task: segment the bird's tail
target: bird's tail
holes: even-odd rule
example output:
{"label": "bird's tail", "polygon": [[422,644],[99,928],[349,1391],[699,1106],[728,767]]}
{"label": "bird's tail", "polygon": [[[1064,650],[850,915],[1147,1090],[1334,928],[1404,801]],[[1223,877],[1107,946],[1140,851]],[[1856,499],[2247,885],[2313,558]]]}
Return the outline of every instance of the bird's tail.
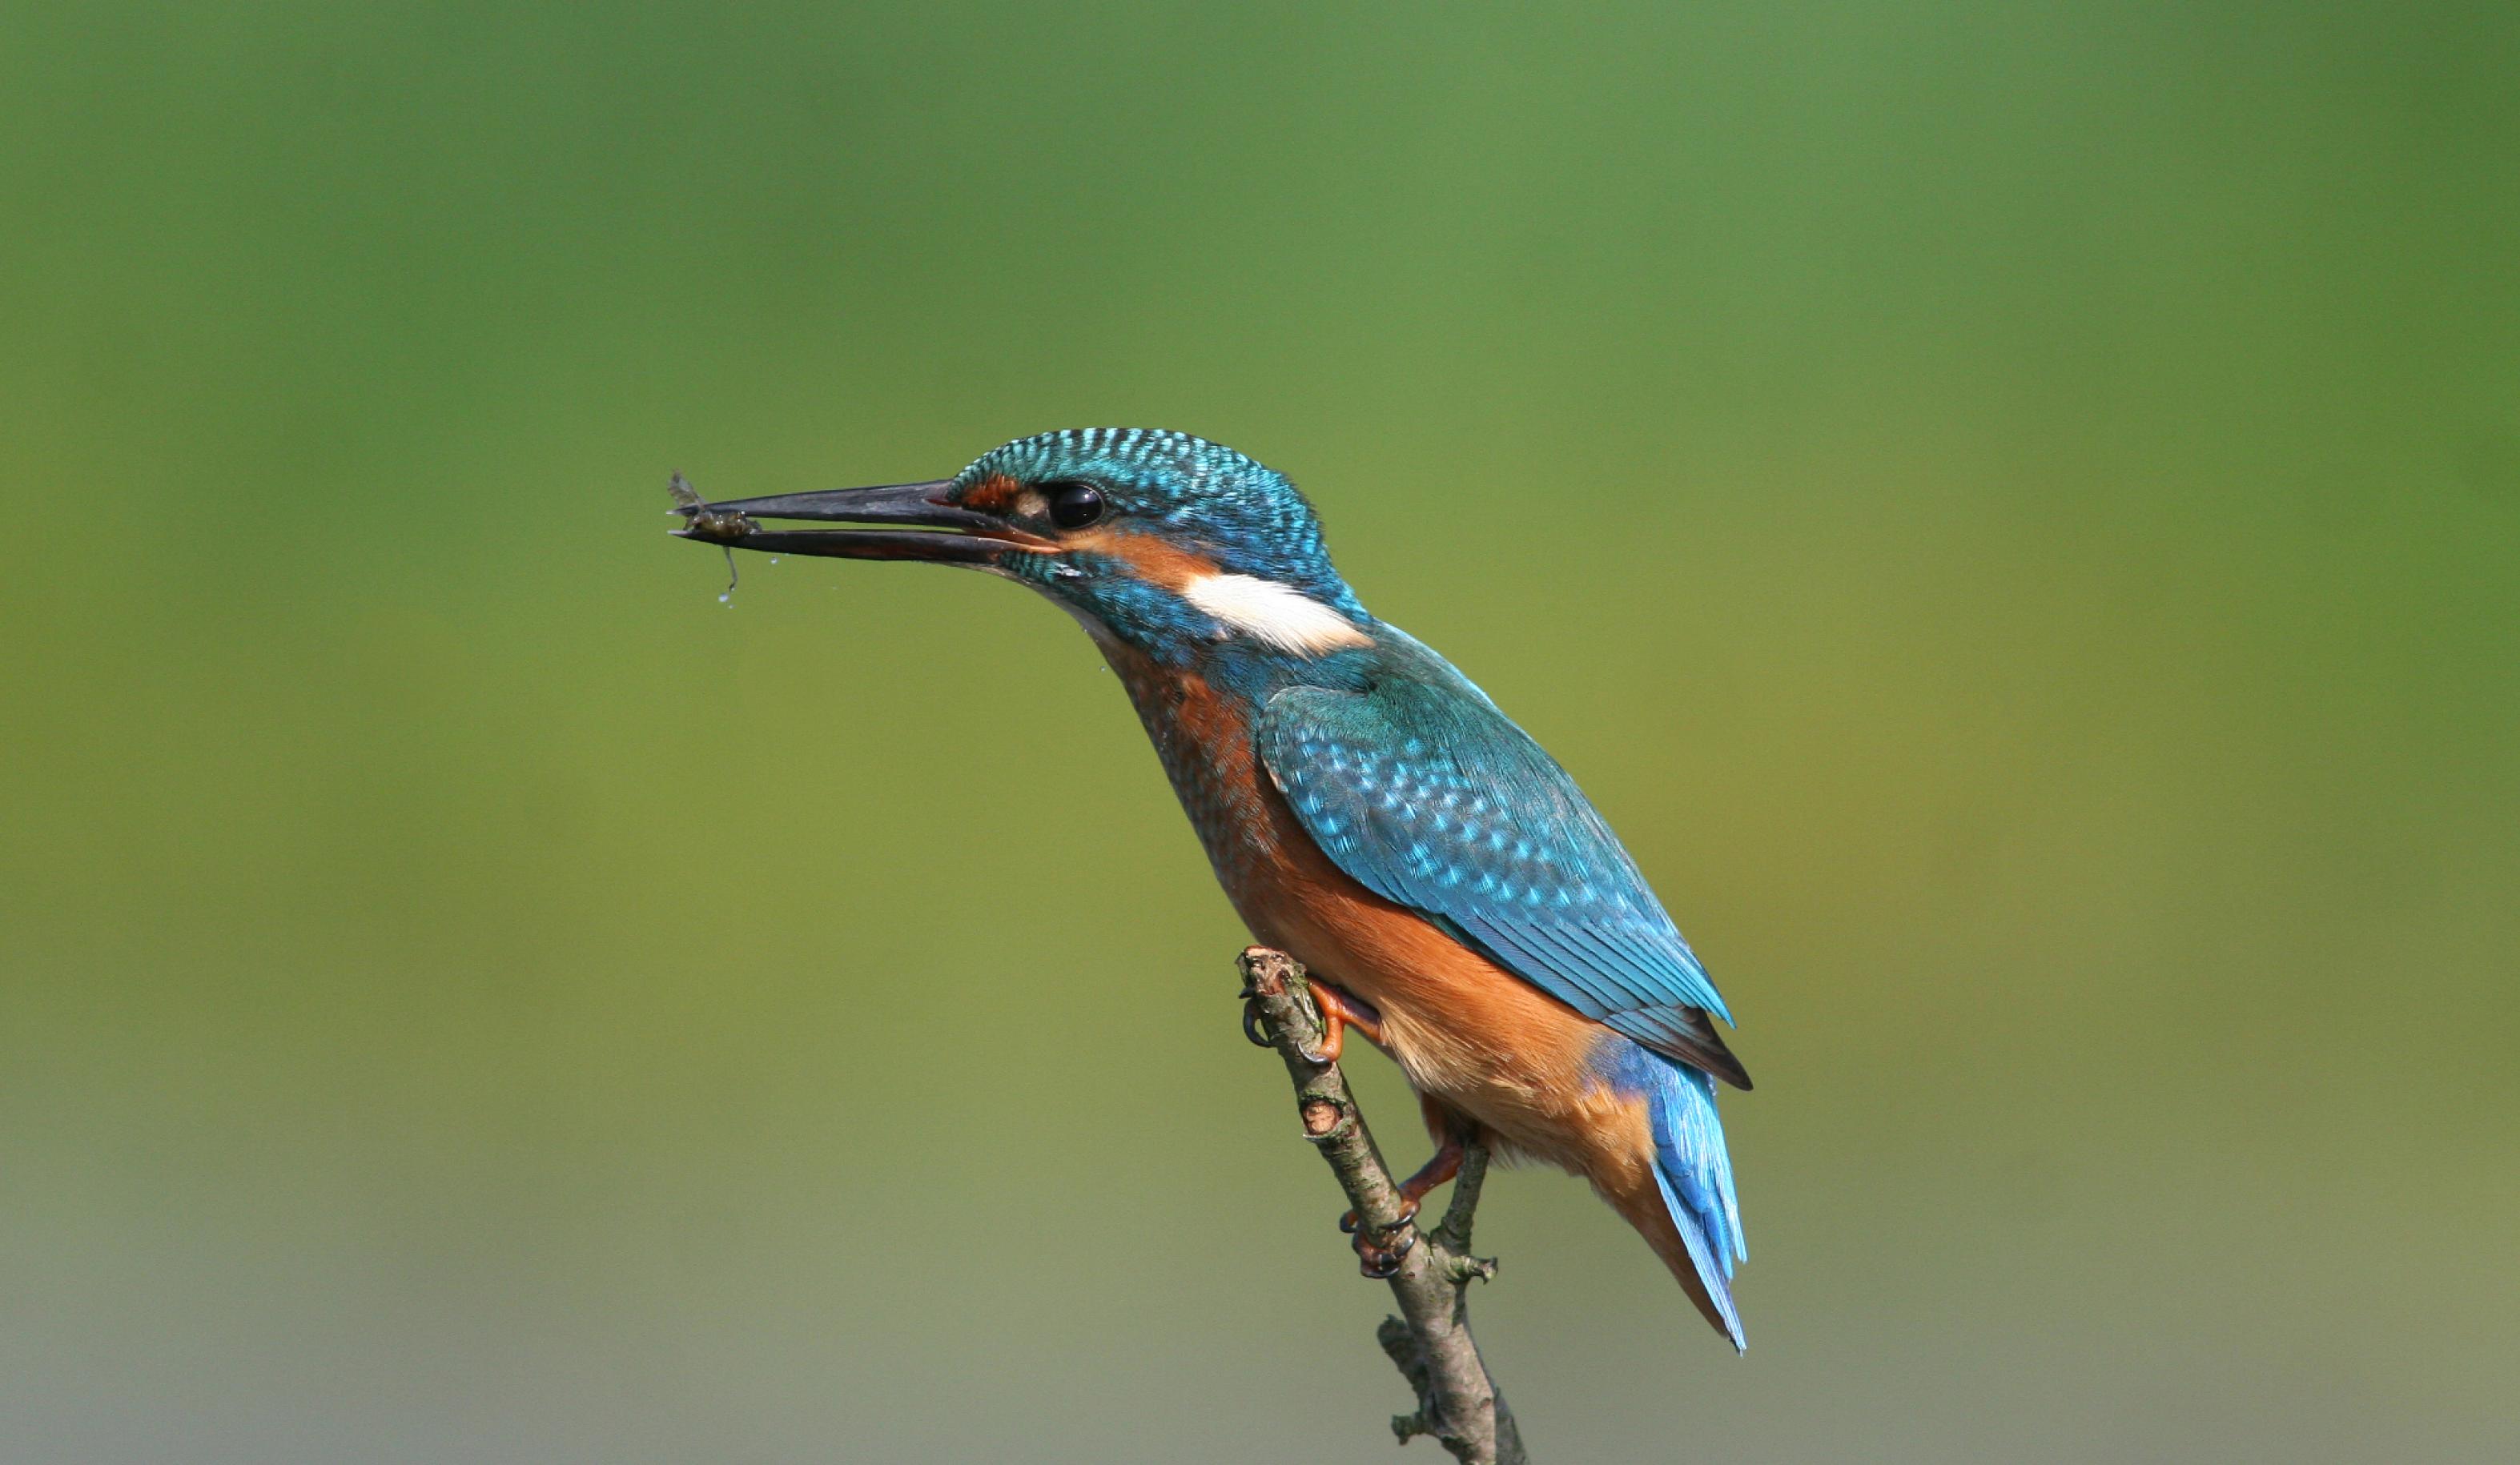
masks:
{"label": "bird's tail", "polygon": [[1711,1079],[1698,1070],[1639,1048],[1622,1065],[1620,1088],[1641,1090],[1645,1099],[1654,1150],[1651,1185],[1634,1184],[1632,1194],[1610,1197],[1622,1213],[1643,1234],[1708,1320],[1740,1350],[1747,1348],[1743,1328],[1729,1286],[1735,1262],[1747,1259],[1737,1200]]}

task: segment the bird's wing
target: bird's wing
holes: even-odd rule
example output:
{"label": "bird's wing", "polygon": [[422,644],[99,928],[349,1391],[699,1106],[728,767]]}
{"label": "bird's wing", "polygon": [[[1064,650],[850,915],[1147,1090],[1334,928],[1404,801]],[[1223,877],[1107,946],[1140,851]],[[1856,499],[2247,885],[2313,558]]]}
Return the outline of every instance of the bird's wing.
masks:
{"label": "bird's wing", "polygon": [[1282,690],[1267,701],[1254,732],[1260,758],[1304,827],[1344,872],[1386,900],[1414,909],[1536,987],[1648,1047],[1746,1088],[1750,1081],[1708,1019],[1711,1012],[1732,1021],[1713,984],[1611,830],[1560,765],[1464,680],[1454,687],[1393,676],[1357,692],[1308,686]]}

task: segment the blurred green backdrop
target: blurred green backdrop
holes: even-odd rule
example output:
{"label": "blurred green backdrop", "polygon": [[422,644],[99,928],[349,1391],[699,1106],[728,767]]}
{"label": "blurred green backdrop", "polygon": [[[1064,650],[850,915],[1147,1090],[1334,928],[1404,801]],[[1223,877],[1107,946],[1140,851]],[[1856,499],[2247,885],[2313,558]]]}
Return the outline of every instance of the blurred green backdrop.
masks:
{"label": "blurred green backdrop", "polygon": [[[1570,1179],[1517,1172],[1492,1190],[1482,1336],[1546,1460],[2469,1460],[2520,1453],[2520,12],[2508,5],[1716,4],[1619,7],[56,6],[0,7],[0,440],[14,483],[0,690],[0,1455],[12,1460],[1381,1460],[1401,1396],[1275,1066],[1238,1037],[1230,958],[1242,943],[1118,690],[1066,619],[1007,586],[925,569],[753,560],[730,607],[718,556],[664,538],[668,469],[722,497],[941,474],[1012,434],[1102,422],[1186,427],[1246,448],[1309,487],[1369,603],[1450,652],[1587,781],[1726,985],[1760,1091],[1727,1104],[1750,1230],[1748,1357],[1729,1358],[1636,1240]],[[1361,1065],[1387,1133],[1416,1142],[1406,1099],[1379,1060]]]}

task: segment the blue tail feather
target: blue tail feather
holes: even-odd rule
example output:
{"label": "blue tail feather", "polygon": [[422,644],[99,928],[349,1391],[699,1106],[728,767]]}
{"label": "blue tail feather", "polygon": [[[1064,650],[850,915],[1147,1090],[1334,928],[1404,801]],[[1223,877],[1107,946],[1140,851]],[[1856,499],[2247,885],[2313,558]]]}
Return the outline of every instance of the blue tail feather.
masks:
{"label": "blue tail feather", "polygon": [[1734,1265],[1747,1255],[1733,1179],[1716,1103],[1714,1081],[1705,1073],[1630,1044],[1616,1080],[1620,1088],[1646,1097],[1656,1150],[1656,1179],[1665,1205],[1697,1274],[1736,1349],[1746,1349],[1745,1333],[1729,1288]]}

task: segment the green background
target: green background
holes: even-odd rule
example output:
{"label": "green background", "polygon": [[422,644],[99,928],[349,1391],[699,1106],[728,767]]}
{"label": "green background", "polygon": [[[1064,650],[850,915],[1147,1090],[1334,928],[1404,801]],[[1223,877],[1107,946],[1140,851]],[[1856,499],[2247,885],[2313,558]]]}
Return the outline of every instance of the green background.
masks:
{"label": "green background", "polygon": [[[2520,9],[2451,5],[1697,3],[1634,7],[37,6],[0,8],[0,435],[15,511],[0,554],[0,1455],[12,1460],[1381,1460],[1402,1395],[1276,1065],[1236,1033],[1236,925],[1114,683],[1067,619],[1004,584],[922,568],[752,560],[730,606],[717,555],[664,537],[668,469],[720,498],[945,474],[1006,437],[1069,424],[1179,426],[1245,448],[1308,487],[1368,603],[1449,652],[1586,781],[1723,981],[1759,1091],[1726,1101],[1748,1224],[1747,1358],[1731,1358],[1632,1233],[1554,1172],[1502,1176],[1481,1234],[1506,1269],[1476,1300],[1486,1348],[1545,1460],[2473,1460],[2520,1453]],[[1414,1161],[1416,1122],[1387,1063],[1359,1063],[1372,1110]]]}

